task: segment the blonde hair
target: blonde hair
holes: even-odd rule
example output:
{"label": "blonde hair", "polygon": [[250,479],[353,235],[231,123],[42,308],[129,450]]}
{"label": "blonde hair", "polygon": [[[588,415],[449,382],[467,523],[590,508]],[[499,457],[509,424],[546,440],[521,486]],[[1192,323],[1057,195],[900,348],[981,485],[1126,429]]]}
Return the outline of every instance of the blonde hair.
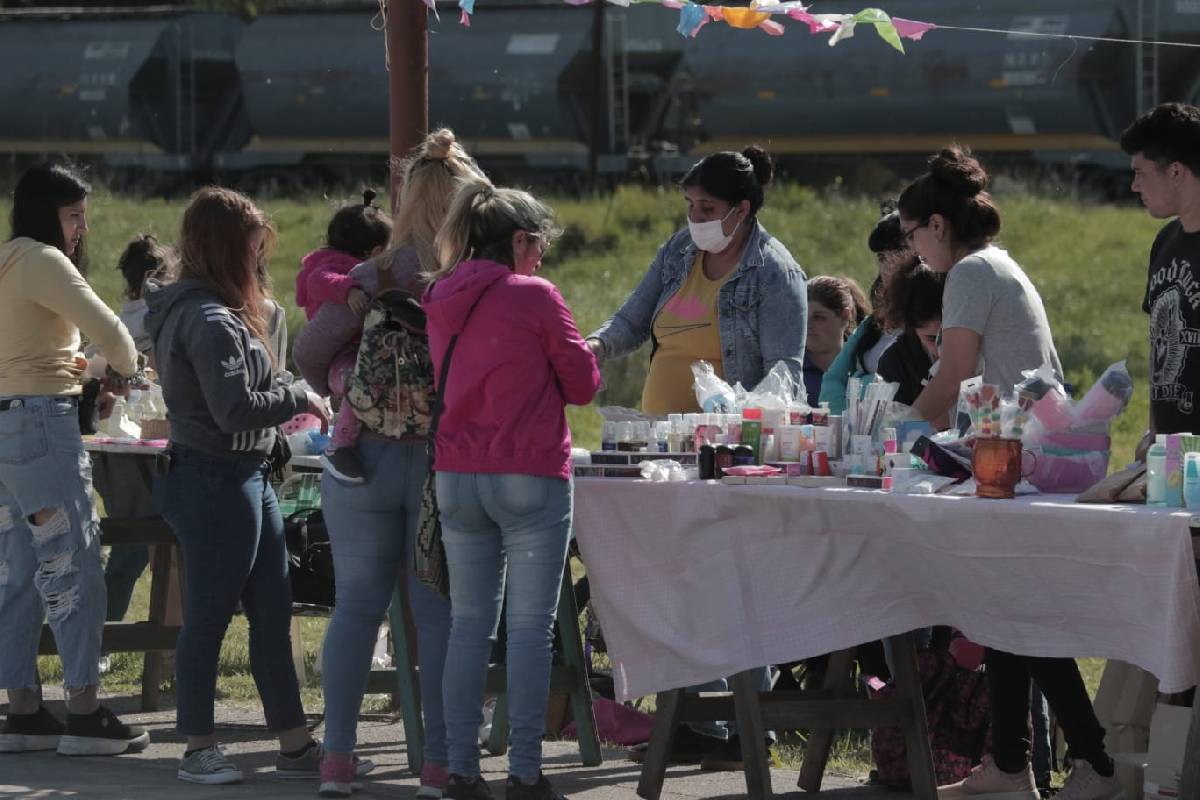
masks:
{"label": "blonde hair", "polygon": [[[184,213],[179,246],[179,277],[200,281],[212,289],[231,312],[245,323],[255,337],[265,343],[274,363],[275,355],[269,341],[270,280],[267,265],[276,243],[277,233],[269,218],[247,197],[233,190],[216,187],[207,187],[196,191]],[[262,251],[254,256],[248,252],[252,235],[260,229],[266,232]]]}
{"label": "blonde hair", "polygon": [[488,182],[487,177],[458,142],[453,132],[446,127],[431,132],[397,167],[402,183],[395,212],[390,248],[413,247],[424,273],[436,272],[438,264],[434,241],[445,218],[461,180]]}
{"label": "blonde hair", "polygon": [[451,273],[461,261],[471,258],[486,259],[513,266],[512,235],[519,230],[540,235],[547,245],[561,234],[561,230],[555,225],[551,209],[526,192],[510,188],[496,188],[489,181],[464,181],[453,201],[444,223],[437,235],[435,245],[439,268],[426,276],[431,281]]}

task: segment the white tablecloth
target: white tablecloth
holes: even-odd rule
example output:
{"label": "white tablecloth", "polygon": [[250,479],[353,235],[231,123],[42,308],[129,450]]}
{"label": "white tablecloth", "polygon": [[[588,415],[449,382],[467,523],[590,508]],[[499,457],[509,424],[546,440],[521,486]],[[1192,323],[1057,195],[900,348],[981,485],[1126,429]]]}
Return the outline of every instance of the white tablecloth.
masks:
{"label": "white tablecloth", "polygon": [[622,699],[708,681],[754,667],[802,659],[928,625],[952,624],[976,642],[1011,652],[1046,657],[1105,657],[1137,664],[1158,677],[1162,692],[1180,691],[1200,682],[1200,598],[1187,513],[1141,506],[1079,505],[1069,496],[1032,496],[1011,500],[895,495],[859,490],[679,483],[592,478],[575,480],[575,526]]}

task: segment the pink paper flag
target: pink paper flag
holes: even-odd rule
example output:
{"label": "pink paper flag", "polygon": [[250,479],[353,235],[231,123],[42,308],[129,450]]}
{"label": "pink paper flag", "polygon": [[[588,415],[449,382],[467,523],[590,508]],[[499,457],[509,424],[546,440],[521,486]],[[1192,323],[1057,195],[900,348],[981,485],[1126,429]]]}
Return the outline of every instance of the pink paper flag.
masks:
{"label": "pink paper flag", "polygon": [[464,8],[460,15],[460,25],[464,26],[469,28],[471,24],[470,20],[470,16]]}
{"label": "pink paper flag", "polygon": [[780,36],[784,35],[785,30],[782,24],[776,21],[770,20],[766,20],[759,24],[758,28],[773,36]]}
{"label": "pink paper flag", "polygon": [[847,15],[814,15],[803,9],[793,9],[787,13],[792,18],[808,25],[811,34],[827,33],[838,30],[842,21],[837,17],[843,17]]}
{"label": "pink paper flag", "polygon": [[898,34],[903,38],[910,39],[916,41],[921,40],[924,34],[930,30],[939,27],[935,24],[926,22],[915,21],[893,17],[891,19]]}

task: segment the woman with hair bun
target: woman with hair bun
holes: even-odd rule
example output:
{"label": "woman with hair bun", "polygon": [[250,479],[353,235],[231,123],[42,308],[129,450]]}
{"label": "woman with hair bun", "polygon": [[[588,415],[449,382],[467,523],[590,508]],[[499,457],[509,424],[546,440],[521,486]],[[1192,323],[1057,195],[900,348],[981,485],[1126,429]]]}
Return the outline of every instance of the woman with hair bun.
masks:
{"label": "woman with hair bun", "polygon": [[1021,381],[1021,372],[1050,363],[1061,378],[1062,370],[1042,300],[1028,276],[1009,254],[992,243],[1001,226],[1000,213],[986,189],[989,178],[980,163],[957,144],[930,158],[928,172],[911,183],[900,196],[899,207],[903,237],[933,270],[946,274],[939,369],[913,405],[919,416],[932,421],[944,419],[957,399],[960,382],[982,373],[984,382],[1007,388]]}
{"label": "woman with hair bun", "polygon": [[[1024,271],[1006,252],[991,244],[1001,226],[1000,213],[986,190],[988,175],[976,159],[956,145],[941,151],[929,161],[929,171],[909,185],[900,196],[899,205],[903,235],[931,269],[945,274],[939,368],[913,406],[927,420],[943,419],[957,398],[960,381],[982,373],[985,382],[1008,389],[1021,379],[1021,371],[1049,363],[1062,375],[1042,300]],[[1073,766],[1066,783],[1057,796],[1060,800],[1108,800],[1122,794],[1104,744],[1105,731],[1097,719],[1075,660],[1068,658],[1043,658],[1012,654],[988,648],[987,658],[993,752],[962,782],[938,789],[940,798],[969,798],[983,795],[1032,800],[1039,798],[1031,763],[1030,695],[1032,679],[1038,683],[1065,733]]]}
{"label": "woman with hair bun", "polygon": [[706,359],[727,382],[753,389],[777,363],[784,363],[797,383],[802,380],[807,314],[806,277],[785,246],[766,231],[757,218],[773,174],[772,162],[765,151],[754,145],[740,152],[725,151],[711,154],[693,166],[681,182],[688,209],[688,229],[679,231],[660,248],[647,273],[618,311],[586,340],[598,358],[627,356],[651,338],[652,357],[642,399],[642,410],[655,414],[698,411],[690,367],[695,360]]}

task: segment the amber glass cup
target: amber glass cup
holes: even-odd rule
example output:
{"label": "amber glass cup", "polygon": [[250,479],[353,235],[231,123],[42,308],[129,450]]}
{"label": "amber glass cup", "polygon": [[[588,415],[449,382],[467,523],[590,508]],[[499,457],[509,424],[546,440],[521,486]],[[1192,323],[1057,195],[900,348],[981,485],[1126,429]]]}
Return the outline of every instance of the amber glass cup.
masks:
{"label": "amber glass cup", "polygon": [[996,499],[1010,499],[1015,497],[1015,488],[1021,477],[1022,469],[1022,444],[1020,440],[1000,438],[979,438],[975,440],[972,456],[972,466],[977,487],[977,496]]}

